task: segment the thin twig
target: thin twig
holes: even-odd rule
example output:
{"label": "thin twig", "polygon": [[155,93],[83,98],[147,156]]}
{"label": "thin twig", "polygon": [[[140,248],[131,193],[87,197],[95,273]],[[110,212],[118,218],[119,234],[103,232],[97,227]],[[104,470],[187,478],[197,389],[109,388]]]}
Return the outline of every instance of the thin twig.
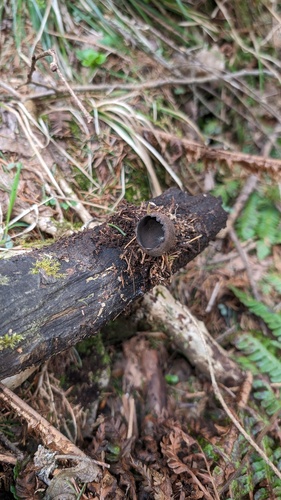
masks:
{"label": "thin twig", "polygon": [[73,454],[84,457],[87,455],[72,443],[62,434],[56,429],[43,417],[20,398],[0,382],[0,399],[2,404],[16,412],[17,415],[25,420],[30,428],[36,430],[40,435],[41,439],[46,446],[55,448],[63,453]]}
{"label": "thin twig", "polygon": [[[99,84],[77,85],[73,86],[72,90],[77,93],[104,91],[125,90],[132,90],[136,91],[156,88],[168,86],[189,85],[198,85],[215,81],[233,82],[247,76],[258,76],[261,72],[258,70],[250,70],[252,71],[242,70],[231,74],[219,73],[216,74],[207,72],[208,67],[206,70],[207,75],[202,77],[169,78],[156,80],[152,80],[136,83],[127,83],[117,82],[105,84]],[[42,84],[40,86],[50,89],[45,93],[37,93],[28,95],[28,99],[36,99],[49,96],[55,93],[61,93],[63,89],[54,89],[46,84]],[[270,77],[274,77],[272,72],[265,70],[264,74]],[[25,83],[33,83],[39,87],[39,84],[30,80]],[[33,73],[34,69],[28,73]]]}
{"label": "thin twig", "polygon": [[18,92],[12,87],[6,83],[1,80],[0,81],[0,87],[7,91],[8,92],[14,97],[20,101],[22,100],[22,97],[20,93]]}
{"label": "thin twig", "polygon": [[36,62],[40,59],[49,56],[51,56],[53,60],[50,64],[50,68],[52,72],[56,72],[73,98],[78,106],[85,117],[88,123],[93,122],[93,118],[88,112],[80,100],[70,86],[60,70],[58,64],[56,54],[54,49],[49,49],[36,56],[33,56],[31,65],[30,70],[27,76],[27,84],[32,83],[32,76],[34,71],[36,67]]}
{"label": "thin twig", "polygon": [[248,256],[244,249],[242,247],[235,231],[232,227],[229,230],[229,234],[239,254],[241,259],[244,264],[248,278],[252,291],[254,298],[259,301],[260,299],[260,295],[257,289],[256,283],[253,277],[253,273],[248,260]]}
{"label": "thin twig", "polygon": [[250,195],[255,189],[259,178],[255,175],[250,175],[243,187],[236,201],[232,211],[228,218],[226,228],[220,232],[220,238],[223,239],[233,226],[238,217],[245,205],[248,200]]}
{"label": "thin twig", "polygon": [[15,454],[18,460],[23,460],[24,456],[23,454],[14,443],[11,442],[4,433],[0,431],[0,442],[7,448]]}
{"label": "thin twig", "polygon": [[214,392],[217,398],[220,402],[224,410],[230,419],[249,444],[250,444],[272,470],[281,481],[281,473],[273,463],[267,456],[263,450],[262,450],[245,430],[240,423],[233,414],[228,407],[224,399],[217,383],[212,362],[208,353],[208,350],[205,338],[203,334],[199,328],[199,334],[205,349],[207,361],[208,361],[209,370]]}

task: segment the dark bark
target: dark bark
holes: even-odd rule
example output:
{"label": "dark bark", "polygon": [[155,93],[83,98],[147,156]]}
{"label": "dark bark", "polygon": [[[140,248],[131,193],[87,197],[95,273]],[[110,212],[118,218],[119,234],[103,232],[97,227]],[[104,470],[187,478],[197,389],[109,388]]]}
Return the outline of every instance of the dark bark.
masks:
{"label": "dark bark", "polygon": [[[116,214],[110,217],[107,222],[98,227],[84,231],[58,241],[50,246],[0,262],[0,298],[1,322],[0,345],[0,379],[13,375],[30,366],[39,364],[88,336],[95,334],[104,324],[118,315],[131,303],[154,286],[169,281],[172,274],[196,257],[226,224],[226,215],[219,200],[209,195],[190,196],[176,189],[171,189],[153,200],[154,205],[143,204],[140,208],[124,203]],[[139,219],[153,210],[166,214],[174,221],[176,232],[176,244],[165,257],[152,257],[143,253],[134,238],[136,225]]]}

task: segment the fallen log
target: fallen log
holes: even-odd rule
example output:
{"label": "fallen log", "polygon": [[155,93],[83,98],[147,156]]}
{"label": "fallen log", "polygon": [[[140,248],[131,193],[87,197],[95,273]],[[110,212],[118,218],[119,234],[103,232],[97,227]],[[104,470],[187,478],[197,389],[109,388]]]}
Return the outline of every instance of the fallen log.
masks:
{"label": "fallen log", "polygon": [[[59,240],[50,246],[8,259],[0,262],[0,309],[1,313],[0,350],[0,380],[39,364],[74,345],[79,341],[98,332],[108,321],[114,319],[134,301],[156,285],[167,283],[175,272],[197,256],[225,225],[227,217],[220,200],[210,195],[191,196],[173,187],[160,196],[138,207],[124,202],[118,211],[103,224]],[[173,224],[174,233],[168,246],[160,256],[158,251],[170,230],[170,223],[156,227],[155,240],[151,242],[150,226],[153,218],[152,232],[157,225],[159,213],[168,217]],[[148,237],[136,234],[136,226],[143,217],[144,221],[138,229],[148,231]],[[156,244],[156,250],[150,250]]]}

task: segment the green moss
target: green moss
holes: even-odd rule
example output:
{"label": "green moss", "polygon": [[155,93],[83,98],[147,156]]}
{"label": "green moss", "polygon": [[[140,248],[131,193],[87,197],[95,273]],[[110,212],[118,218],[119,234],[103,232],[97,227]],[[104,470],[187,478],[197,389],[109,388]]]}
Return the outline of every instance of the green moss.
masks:
{"label": "green moss", "polygon": [[30,249],[37,249],[43,247],[45,247],[54,243],[54,239],[53,238],[49,238],[47,239],[40,240],[24,241],[22,243],[22,247],[26,249],[32,248]]}
{"label": "green moss", "polygon": [[[56,240],[62,237],[67,235],[70,232],[68,231],[73,231],[74,227],[73,223],[65,220],[62,222],[60,222],[53,220],[53,222],[57,230],[56,237],[55,235]],[[80,226],[81,228],[81,223]]]}
{"label": "green moss", "polygon": [[60,271],[61,265],[59,261],[51,256],[47,256],[42,259],[39,259],[34,265],[33,269],[31,270],[31,274],[37,274],[42,270],[44,271],[47,276],[51,276],[58,279],[58,278],[62,278],[66,275],[58,272]]}
{"label": "green moss", "polygon": [[18,334],[14,333],[13,334],[7,333],[1,338],[0,339],[0,351],[1,351],[7,348],[13,348],[23,339],[23,335]]}
{"label": "green moss", "polygon": [[79,354],[89,355],[91,352],[91,355],[96,354],[97,354],[101,363],[106,365],[110,363],[110,357],[107,352],[106,350],[103,342],[101,333],[99,331],[99,333],[80,342],[76,347]]}
{"label": "green moss", "polygon": [[92,384],[96,384],[101,389],[107,386],[110,378],[111,368],[111,359],[104,345],[101,333],[99,333],[91,337],[86,339],[79,343],[76,347],[79,354],[82,358],[91,357],[91,365],[95,367],[94,371],[89,371],[88,374],[89,379]]}

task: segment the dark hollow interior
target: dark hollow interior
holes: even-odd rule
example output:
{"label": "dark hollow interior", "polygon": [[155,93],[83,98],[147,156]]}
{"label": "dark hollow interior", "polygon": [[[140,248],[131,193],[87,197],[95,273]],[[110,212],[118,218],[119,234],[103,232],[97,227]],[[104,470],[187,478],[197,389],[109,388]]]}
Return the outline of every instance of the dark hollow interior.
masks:
{"label": "dark hollow interior", "polygon": [[143,248],[150,249],[157,247],[163,241],[164,237],[164,229],[161,223],[157,221],[155,217],[147,215],[139,222],[137,230],[137,238],[139,242],[143,247]]}

